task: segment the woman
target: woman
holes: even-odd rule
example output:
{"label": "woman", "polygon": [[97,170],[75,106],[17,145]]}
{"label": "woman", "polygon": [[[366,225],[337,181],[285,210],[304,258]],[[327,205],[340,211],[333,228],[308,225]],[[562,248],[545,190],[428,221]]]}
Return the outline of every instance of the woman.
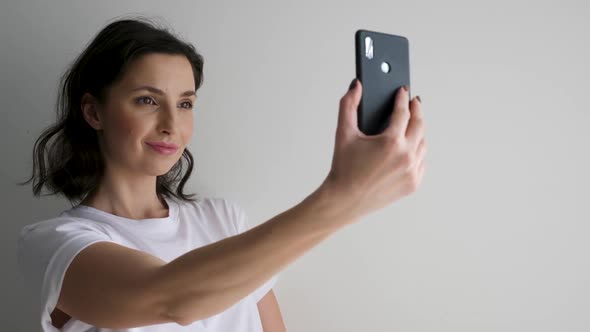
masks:
{"label": "woman", "polygon": [[53,194],[62,194],[73,204],[57,217],[25,226],[19,236],[18,259],[25,280],[40,314],[42,331],[286,331],[279,307],[272,290],[282,269],[335,232],[365,215],[415,191],[423,176],[426,147],[419,100],[410,101],[406,88],[397,94],[393,122],[382,135],[366,137],[357,129],[356,112],[362,91],[361,83],[354,81],[340,102],[340,112],[332,167],[324,182],[301,203],[254,228],[249,228],[246,214],[238,205],[223,198],[194,198],[183,191],[192,170],[194,159],[186,147],[192,136],[194,107],[202,80],[203,60],[192,45],[145,20],[123,19],[109,24],[100,31],[63,76],[58,103],[58,121],[41,135],[35,144],[32,180],[35,196],[45,187]]}

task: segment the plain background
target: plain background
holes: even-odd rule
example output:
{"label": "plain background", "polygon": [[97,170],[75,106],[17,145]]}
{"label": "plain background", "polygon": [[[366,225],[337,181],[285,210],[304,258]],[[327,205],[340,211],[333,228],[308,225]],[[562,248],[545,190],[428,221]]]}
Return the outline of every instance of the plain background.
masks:
{"label": "plain background", "polygon": [[188,188],[204,196],[222,196],[243,205],[253,225],[263,222],[301,201],[324,180],[331,163],[339,101],[354,76],[354,32],[359,28],[404,35],[410,40],[412,93],[422,96],[429,148],[424,179],[418,192],[372,214],[321,243],[283,271],[275,289],[289,331],[588,331],[590,327],[590,241],[588,127],[590,5],[581,1],[429,1],[290,1],[122,1],[14,1],[0,5],[1,85],[0,191],[3,216],[0,246],[2,269],[0,280],[1,307],[0,315],[2,331],[37,331],[36,311],[29,306],[16,271],[16,237],[23,225],[54,216],[70,204],[60,197],[33,198],[31,188],[14,185],[31,174],[33,141],[53,120],[58,77],[109,19],[136,13],[159,20],[196,46],[205,59],[204,81],[195,110],[195,131],[190,147],[197,163]]}

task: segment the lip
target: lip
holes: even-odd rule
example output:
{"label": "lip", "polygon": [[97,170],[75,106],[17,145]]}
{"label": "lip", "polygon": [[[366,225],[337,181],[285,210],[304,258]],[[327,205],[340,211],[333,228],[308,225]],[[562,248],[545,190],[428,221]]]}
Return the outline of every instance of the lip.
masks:
{"label": "lip", "polygon": [[163,142],[146,142],[146,144],[156,151],[162,154],[169,155],[174,153],[178,150],[178,146],[174,144]]}

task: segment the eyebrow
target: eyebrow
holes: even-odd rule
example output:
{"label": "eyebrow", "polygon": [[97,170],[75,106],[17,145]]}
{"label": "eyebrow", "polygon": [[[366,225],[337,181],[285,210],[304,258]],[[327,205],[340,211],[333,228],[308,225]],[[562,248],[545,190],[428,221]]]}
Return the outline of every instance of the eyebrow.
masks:
{"label": "eyebrow", "polygon": [[[132,92],[140,90],[147,90],[153,93],[161,95],[164,95],[164,91],[161,90],[152,86],[147,85],[143,85],[130,90],[130,92]],[[179,95],[182,97],[185,97],[189,96],[196,95],[196,91],[188,90]]]}

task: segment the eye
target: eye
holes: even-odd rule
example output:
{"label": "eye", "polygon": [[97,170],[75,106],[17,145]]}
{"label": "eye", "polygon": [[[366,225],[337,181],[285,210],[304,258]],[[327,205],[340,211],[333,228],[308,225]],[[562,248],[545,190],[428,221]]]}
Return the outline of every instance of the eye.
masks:
{"label": "eye", "polygon": [[[154,100],[150,97],[148,96],[142,96],[136,99],[136,103],[141,104],[156,105]],[[153,102],[153,104],[150,103]]]}
{"label": "eye", "polygon": [[181,105],[185,105],[184,108],[188,109],[192,109],[193,107],[192,103],[187,101],[182,103],[181,104]]}

